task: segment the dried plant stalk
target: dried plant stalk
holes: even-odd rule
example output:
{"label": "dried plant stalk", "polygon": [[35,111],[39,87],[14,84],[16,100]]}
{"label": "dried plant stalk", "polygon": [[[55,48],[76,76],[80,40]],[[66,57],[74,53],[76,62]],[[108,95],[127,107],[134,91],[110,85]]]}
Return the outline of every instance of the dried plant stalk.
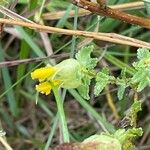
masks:
{"label": "dried plant stalk", "polygon": [[93,13],[98,14],[96,15],[101,15],[109,17],[116,19],[132,24],[138,25],[142,27],[150,29],[150,19],[148,19],[132,15],[121,11],[116,9],[113,9],[99,2],[101,4],[95,4],[97,3],[90,2],[86,0],[71,0],[72,3],[76,5],[92,12]]}
{"label": "dried plant stalk", "polygon": [[95,39],[104,41],[109,42],[120,44],[133,46],[136,47],[142,47],[149,48],[150,50],[150,43],[145,42],[140,40],[136,40],[136,39],[120,35],[112,33],[99,33],[83,31],[75,30],[77,31],[73,30],[61,29],[62,28],[51,27],[34,23],[28,23],[23,21],[19,21],[7,19],[0,18],[0,23],[15,25],[23,26],[26,27],[41,31],[44,31],[50,33],[58,33],[68,35],[73,35],[86,37]]}

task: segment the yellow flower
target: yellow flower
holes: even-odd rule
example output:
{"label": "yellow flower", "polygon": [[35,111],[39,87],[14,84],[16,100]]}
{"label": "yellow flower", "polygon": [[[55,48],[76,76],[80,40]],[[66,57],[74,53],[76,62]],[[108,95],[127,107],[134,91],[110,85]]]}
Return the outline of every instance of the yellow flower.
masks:
{"label": "yellow flower", "polygon": [[50,94],[52,87],[50,83],[46,81],[46,82],[41,83],[38,85],[36,85],[36,90],[41,93],[46,95]]}
{"label": "yellow flower", "polygon": [[43,67],[38,69],[37,69],[31,73],[31,74],[32,79],[38,79],[40,81],[39,85],[36,85],[36,90],[41,93],[46,95],[50,94],[51,90],[52,90],[53,86],[57,86],[61,85],[61,81],[59,80],[54,80],[53,77],[53,75],[54,77],[57,70],[55,67]]}
{"label": "yellow flower", "polygon": [[38,79],[40,83],[38,84],[40,85],[36,85],[36,90],[41,93],[44,94],[48,95],[54,87],[70,89],[71,88],[77,88],[80,84],[81,86],[81,76],[82,78],[81,71],[81,67],[78,61],[74,59],[68,59],[61,62],[55,66],[53,67],[48,67],[48,66],[37,69],[31,73],[32,80],[33,79]]}
{"label": "yellow flower", "polygon": [[42,81],[48,79],[48,78],[53,76],[55,73],[57,69],[54,67],[44,67],[37,69],[31,73],[32,80],[33,79],[39,79],[39,81]]}

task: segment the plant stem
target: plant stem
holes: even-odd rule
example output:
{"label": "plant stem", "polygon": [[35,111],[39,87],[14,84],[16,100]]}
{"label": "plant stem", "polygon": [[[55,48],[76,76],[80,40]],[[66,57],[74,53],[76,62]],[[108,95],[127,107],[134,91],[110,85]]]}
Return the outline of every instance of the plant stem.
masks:
{"label": "plant stem", "polygon": [[56,101],[58,110],[60,122],[61,122],[63,137],[64,143],[68,143],[69,141],[69,134],[66,121],[65,116],[64,110],[63,107],[63,102],[59,92],[58,87],[53,86],[55,87],[53,87],[53,91]]}
{"label": "plant stem", "polygon": [[107,101],[110,108],[116,120],[118,121],[120,117],[119,116],[118,111],[117,113],[117,109],[115,105],[111,94],[110,93],[109,86],[106,86],[105,88]]}

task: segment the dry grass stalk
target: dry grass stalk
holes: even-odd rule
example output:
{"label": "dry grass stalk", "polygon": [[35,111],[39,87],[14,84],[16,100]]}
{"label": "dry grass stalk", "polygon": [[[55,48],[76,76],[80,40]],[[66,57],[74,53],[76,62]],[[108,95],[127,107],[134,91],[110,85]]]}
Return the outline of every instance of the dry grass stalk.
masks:
{"label": "dry grass stalk", "polygon": [[[110,6],[110,8],[115,9],[124,10],[131,9],[135,9],[144,8],[144,2],[129,2],[131,3],[119,4]],[[44,13],[42,16],[42,18],[45,20],[55,20],[59,19],[63,17],[66,11],[56,11],[58,12],[54,12]],[[78,15],[81,16],[85,16],[91,14],[91,12],[87,10],[80,8],[78,12]],[[74,17],[75,13],[75,12],[73,9],[71,12],[70,10],[70,16],[68,17]]]}
{"label": "dry grass stalk", "polygon": [[71,0],[73,4],[74,4],[80,7],[90,11],[95,14],[100,15],[106,16],[109,17],[126,22],[132,24],[138,25],[145,28],[150,29],[150,19],[145,19],[147,18],[140,17],[126,13],[121,11],[117,9],[113,9],[109,7],[106,5],[100,4],[101,0],[98,1],[100,1],[99,4],[93,3],[94,2],[90,2],[87,0]]}
{"label": "dry grass stalk", "polygon": [[150,43],[145,42],[140,40],[136,40],[136,39],[120,35],[112,33],[99,33],[83,31],[75,30],[77,31],[72,30],[64,29],[53,27],[51,27],[43,25],[32,23],[28,23],[23,21],[19,21],[8,19],[6,19],[0,18],[0,23],[12,25],[17,25],[26,27],[31,28],[37,30],[41,32],[42,31],[49,33],[57,33],[67,35],[72,35],[81,36],[89,38],[93,38],[94,39],[103,41],[110,42],[118,44],[128,45],[136,47],[142,47],[149,48],[150,50]]}

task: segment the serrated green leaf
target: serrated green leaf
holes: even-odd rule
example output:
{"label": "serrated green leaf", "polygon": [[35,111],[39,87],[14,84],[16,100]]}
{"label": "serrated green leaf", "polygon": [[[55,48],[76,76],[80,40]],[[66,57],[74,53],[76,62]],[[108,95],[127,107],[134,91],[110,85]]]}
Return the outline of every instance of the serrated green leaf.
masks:
{"label": "serrated green leaf", "polygon": [[123,69],[121,72],[121,79],[119,78],[117,78],[116,83],[118,85],[118,89],[117,94],[119,100],[123,99],[124,93],[127,86],[128,86],[126,82],[126,69]]}
{"label": "serrated green leaf", "polygon": [[144,48],[139,48],[141,49],[138,49],[137,53],[137,57],[139,60],[150,57],[150,53],[148,49]]}
{"label": "serrated green leaf", "polygon": [[137,84],[137,90],[138,92],[142,91],[145,87],[150,86],[150,67],[146,68],[140,68],[138,69],[136,74],[132,77],[131,81],[133,84]]}
{"label": "serrated green leaf", "polygon": [[98,73],[97,72],[96,79],[96,84],[94,88],[94,93],[97,97],[100,93],[105,87],[108,83],[110,83],[109,79],[110,79],[109,73],[107,68],[103,68],[105,69],[102,69],[102,71]]}
{"label": "serrated green leaf", "polygon": [[144,48],[140,48],[139,50],[138,48],[137,58],[138,56],[139,61],[135,62],[133,65],[136,70],[136,72],[133,76],[131,80],[131,83],[135,84],[137,88],[138,93],[139,92],[142,91],[146,86],[150,86],[150,64],[149,66],[150,51],[148,49]]}
{"label": "serrated green leaf", "polygon": [[122,100],[123,98],[126,87],[125,83],[124,85],[120,85],[118,89],[117,95],[119,100]]}
{"label": "serrated green leaf", "polygon": [[144,79],[145,73],[144,72],[144,68],[143,70],[142,68],[138,70],[132,78],[132,80],[131,78],[132,83],[136,83],[139,82]]}
{"label": "serrated green leaf", "polygon": [[[125,150],[136,150],[136,149],[132,142],[134,139],[140,136],[142,136],[143,133],[142,128],[130,128],[132,129],[128,129],[126,132],[124,129],[120,129],[116,131],[115,135],[122,145],[122,149]],[[120,132],[120,130],[121,130],[122,134],[121,135],[120,133],[118,137],[118,132]]]}
{"label": "serrated green leaf", "polygon": [[128,135],[127,138],[127,139],[132,138],[134,138],[138,136],[142,136],[143,133],[142,128],[131,128],[133,129],[128,129],[126,134]]}
{"label": "serrated green leaf", "polygon": [[143,90],[147,85],[147,80],[143,79],[139,82],[137,90],[139,92]]}
{"label": "serrated green leaf", "polygon": [[84,99],[89,100],[90,99],[89,94],[89,90],[90,80],[91,82],[90,78],[87,77],[89,76],[85,76],[82,80],[82,83],[77,89],[79,93]]}
{"label": "serrated green leaf", "polygon": [[85,47],[84,47],[76,54],[76,58],[81,65],[85,68],[90,70],[93,69],[95,68],[93,67],[95,67],[97,63],[97,59],[95,58],[91,58],[91,52],[93,51],[94,47],[92,44],[91,46]]}

